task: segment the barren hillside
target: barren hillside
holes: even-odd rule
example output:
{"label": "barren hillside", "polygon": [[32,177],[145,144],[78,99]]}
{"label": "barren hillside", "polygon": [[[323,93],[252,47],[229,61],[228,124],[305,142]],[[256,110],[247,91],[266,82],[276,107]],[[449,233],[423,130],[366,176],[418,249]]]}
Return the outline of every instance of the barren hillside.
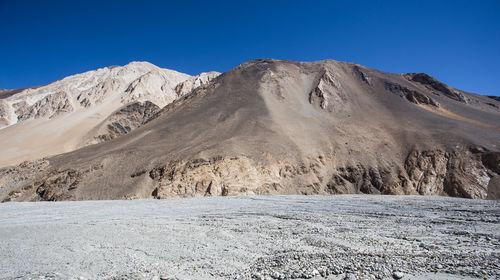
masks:
{"label": "barren hillside", "polygon": [[0,195],[2,200],[70,200],[148,198],[253,194],[332,194],[345,193],[441,195],[474,198],[499,198],[500,178],[500,102],[491,98],[464,92],[448,86],[425,74],[390,74],[354,64],[328,60],[316,62],[299,62],[264,59],[247,62],[225,73],[158,111],[142,126],[125,135],[106,142],[86,147],[64,154],[3,169],[0,174]]}

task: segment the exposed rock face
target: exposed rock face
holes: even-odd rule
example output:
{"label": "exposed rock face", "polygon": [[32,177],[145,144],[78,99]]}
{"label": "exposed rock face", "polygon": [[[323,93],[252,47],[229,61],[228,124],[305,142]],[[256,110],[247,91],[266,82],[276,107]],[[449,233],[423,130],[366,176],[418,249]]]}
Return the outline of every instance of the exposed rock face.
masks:
{"label": "exposed rock face", "polygon": [[159,184],[152,193],[155,198],[163,198],[181,196],[181,197],[202,195],[209,196],[247,194],[269,193],[269,189],[264,186],[271,183],[264,176],[265,170],[257,168],[252,161],[246,158],[238,158],[216,158],[208,160],[199,159],[187,162],[173,162],[168,165],[155,168],[149,172],[149,176]]}
{"label": "exposed rock face", "polygon": [[100,169],[103,166],[93,166],[84,170],[69,169],[60,171],[51,171],[41,178],[29,184],[24,185],[20,188],[10,192],[3,202],[15,200],[18,197],[27,195],[31,196],[30,200],[58,201],[72,199],[72,193],[78,186],[83,177],[90,172]]}
{"label": "exposed rock face", "polygon": [[73,111],[75,109],[71,103],[70,98],[65,92],[58,92],[56,93],[47,95],[47,96],[36,102],[32,105],[29,105],[24,101],[19,102],[14,104],[14,108],[16,108],[15,113],[17,116],[18,121],[22,121],[30,119],[48,117],[49,119],[57,116],[61,114]]}
{"label": "exposed rock face", "polygon": [[[444,195],[480,199],[487,198],[489,181],[493,178],[500,178],[500,173],[482,164],[482,156],[489,158],[493,157],[500,158],[500,153],[474,153],[467,151],[447,153],[442,150],[413,150],[408,156],[403,166],[371,166],[360,164],[354,165],[332,166],[334,159],[324,156],[308,159],[298,164],[288,161],[269,161],[265,164],[246,157],[217,157],[207,160],[201,158],[188,161],[175,161],[150,169],[142,169],[130,174],[131,178],[151,179],[154,187],[150,195],[155,198],[268,194],[343,194],[348,193]],[[38,180],[24,185],[5,196],[3,201],[20,200],[74,200],[74,191],[85,176],[95,176],[91,173],[104,167],[102,166],[93,166],[87,169],[75,169],[53,170]],[[302,182],[297,187],[297,182]]]}
{"label": "exposed rock face", "polygon": [[23,193],[26,186],[32,182],[33,178],[44,172],[49,165],[48,161],[44,159],[33,161],[26,161],[14,167],[0,168],[0,197],[2,197],[2,200],[6,198],[11,199],[17,198],[18,194]]}
{"label": "exposed rock face", "polygon": [[500,153],[496,152],[485,152],[481,150],[477,150],[479,151],[473,151],[476,153],[480,153],[482,162],[485,166],[495,172],[500,174]]}
{"label": "exposed rock face", "polygon": [[83,91],[77,95],[76,99],[80,104],[81,106],[86,108],[100,104],[110,95],[115,92],[119,90],[121,85],[119,80],[115,78],[107,79],[100,82],[94,86],[88,89]]}
{"label": "exposed rock face", "polygon": [[0,100],[0,127],[8,125],[11,121],[12,115],[14,114],[13,109],[7,102],[1,99]]}
{"label": "exposed rock face", "polygon": [[387,81],[386,86],[386,88],[390,91],[398,94],[402,97],[406,98],[409,101],[413,103],[418,105],[419,104],[430,105],[435,107],[439,107],[439,105],[435,100],[430,97],[419,92],[418,91],[409,89],[398,84],[388,83]]}
{"label": "exposed rock face", "polygon": [[455,151],[451,153],[444,152],[440,150],[422,151],[421,152],[415,151],[408,156],[405,166],[409,174],[409,182],[418,193],[423,195],[442,194],[459,197],[474,198],[487,198],[488,184],[491,177],[498,176],[499,174],[483,165],[481,159],[481,154],[474,155],[469,151]]}
{"label": "exposed rock face", "polygon": [[[373,167],[360,164],[353,166],[338,166],[333,168],[325,161],[330,160],[321,156],[296,165],[289,162],[276,162],[265,166],[243,157],[224,158],[214,158],[210,160],[199,159],[183,163],[177,162],[152,169],[148,175],[160,185],[153,191],[153,196],[157,198],[196,196],[255,194],[276,194],[294,190],[293,193],[306,194],[339,194],[348,193],[444,195],[471,198],[486,198],[489,179],[500,174],[485,167],[481,162],[481,155],[474,155],[468,151],[461,153],[449,154],[440,150],[422,151],[414,150],[409,155],[403,167],[392,170],[388,167]],[[310,182],[312,183],[293,189],[292,184],[297,181]]]}
{"label": "exposed rock face", "polygon": [[439,92],[450,98],[460,102],[466,102],[466,101],[463,95],[444,84],[438,81],[434,78],[424,73],[409,73],[404,75],[404,77],[411,81],[416,82],[421,84],[434,93]]}
{"label": "exposed rock face", "polygon": [[366,74],[365,73],[361,66],[356,65],[353,67],[353,71],[360,77],[363,82],[369,85],[371,85],[371,78]]}
{"label": "exposed rock face", "polygon": [[137,101],[141,101],[148,100],[162,107],[179,97],[175,95],[174,89],[176,85],[187,79],[189,77],[175,80],[170,79],[168,76],[157,70],[153,70],[143,75],[129,85],[121,99],[123,104],[131,103]]}
{"label": "exposed rock face", "polygon": [[500,101],[500,96],[487,96],[490,98],[496,101]]}
{"label": "exposed rock face", "polygon": [[108,131],[128,131],[125,127],[147,122],[138,128],[113,140],[47,159],[48,165],[19,184],[11,185],[7,177],[0,186],[6,194],[1,200],[58,200],[148,198],[252,194],[327,194],[350,193],[444,195],[472,198],[500,198],[500,146],[500,111],[486,104],[496,100],[462,92],[465,103],[443,93],[441,87],[428,81],[429,87],[396,74],[389,74],[347,63],[328,61],[305,63],[267,59],[247,62],[176,100],[155,113],[156,108],[138,103],[117,113],[105,126],[118,122]]}
{"label": "exposed rock face", "polygon": [[100,134],[94,137],[88,144],[94,144],[110,140],[128,133],[141,126],[145,123],[160,110],[160,107],[149,101],[143,102],[136,102],[125,106],[108,117],[100,126],[98,130]]}
{"label": "exposed rock face", "polygon": [[330,111],[339,110],[346,106],[346,102],[345,94],[339,81],[336,79],[334,74],[325,69],[319,80],[313,90],[309,94],[309,102],[312,104],[317,104],[323,109]]}
{"label": "exposed rock face", "polygon": [[175,88],[175,92],[178,98],[179,97],[185,95],[189,93],[194,89],[200,86],[207,84],[212,80],[218,76],[220,75],[220,73],[213,71],[209,72],[206,72],[198,74],[200,75],[194,76],[189,78],[183,82],[179,83]]}

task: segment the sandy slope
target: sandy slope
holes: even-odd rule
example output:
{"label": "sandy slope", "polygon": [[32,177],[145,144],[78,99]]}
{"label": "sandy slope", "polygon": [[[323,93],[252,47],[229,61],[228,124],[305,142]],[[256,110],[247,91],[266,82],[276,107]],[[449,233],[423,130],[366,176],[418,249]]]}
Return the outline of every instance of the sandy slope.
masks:
{"label": "sandy slope", "polygon": [[157,279],[161,276],[170,279],[290,279],[309,278],[324,279],[319,273],[330,279],[370,279],[392,279],[394,271],[401,271],[406,279],[497,279],[500,275],[500,203],[495,201],[468,200],[438,197],[341,195],[343,196],[260,196],[197,198],[162,200],[101,201],[43,203],[0,203],[0,273],[2,279],[113,279]]}

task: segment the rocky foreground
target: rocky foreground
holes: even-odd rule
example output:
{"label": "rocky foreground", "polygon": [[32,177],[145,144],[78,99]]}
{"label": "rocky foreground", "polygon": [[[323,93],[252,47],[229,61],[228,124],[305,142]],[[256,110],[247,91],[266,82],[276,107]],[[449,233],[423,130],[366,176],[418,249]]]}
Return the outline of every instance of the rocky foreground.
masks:
{"label": "rocky foreground", "polygon": [[271,196],[215,197],[157,200],[8,203],[0,204],[0,272],[3,279],[310,279],[500,279],[500,202],[439,197],[341,195],[337,196]]}

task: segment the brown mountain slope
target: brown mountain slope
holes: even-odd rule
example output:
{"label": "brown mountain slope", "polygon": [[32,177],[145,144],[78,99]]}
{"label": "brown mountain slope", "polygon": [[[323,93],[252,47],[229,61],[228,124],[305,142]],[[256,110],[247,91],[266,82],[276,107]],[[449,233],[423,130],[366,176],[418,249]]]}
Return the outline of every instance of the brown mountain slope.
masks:
{"label": "brown mountain slope", "polygon": [[390,74],[349,63],[326,61],[304,63],[266,59],[247,62],[223,74],[208,84],[162,109],[151,121],[128,134],[108,142],[90,146],[65,154],[0,171],[0,198],[4,200],[59,200],[114,199],[149,197],[163,198],[181,196],[292,193],[306,194],[365,193],[446,195],[476,198],[497,198],[500,181],[500,114],[499,101],[453,89],[424,74]]}

